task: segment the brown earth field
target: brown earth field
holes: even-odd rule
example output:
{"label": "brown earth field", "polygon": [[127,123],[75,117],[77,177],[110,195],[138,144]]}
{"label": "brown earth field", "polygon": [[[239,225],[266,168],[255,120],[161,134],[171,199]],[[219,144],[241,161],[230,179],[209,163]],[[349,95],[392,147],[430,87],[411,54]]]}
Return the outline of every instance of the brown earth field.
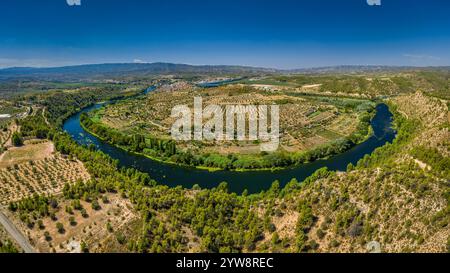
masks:
{"label": "brown earth field", "polygon": [[70,159],[54,151],[54,147],[53,143],[43,140],[28,140],[23,146],[11,148],[5,152],[0,157],[0,203],[4,205],[32,195],[35,193],[42,194],[55,194],[60,192],[66,183],[73,183],[78,180],[85,181],[89,180],[90,176],[80,161],[74,159]]}

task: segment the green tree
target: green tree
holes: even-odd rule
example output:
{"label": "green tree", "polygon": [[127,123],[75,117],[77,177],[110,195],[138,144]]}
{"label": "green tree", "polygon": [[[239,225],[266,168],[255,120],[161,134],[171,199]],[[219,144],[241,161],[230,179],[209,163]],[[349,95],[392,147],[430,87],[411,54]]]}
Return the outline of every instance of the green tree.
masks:
{"label": "green tree", "polygon": [[52,238],[49,232],[47,231],[45,231],[44,234],[45,240],[48,242],[52,240]]}
{"label": "green tree", "polygon": [[5,242],[7,243],[2,243],[0,240],[0,253],[18,253],[18,251],[14,245],[9,241]]}
{"label": "green tree", "polygon": [[12,144],[17,147],[23,145],[23,140],[20,134],[16,132],[14,134],[13,132],[12,139]]}
{"label": "green tree", "polygon": [[76,226],[77,222],[75,221],[75,217],[74,216],[70,216],[69,219],[70,225],[72,226]]}
{"label": "green tree", "polygon": [[64,227],[62,223],[58,222],[57,224],[56,222],[56,227],[59,233],[63,234],[64,232],[65,234],[65,230]]}
{"label": "green tree", "polygon": [[82,252],[84,253],[88,253],[89,251],[89,249],[87,243],[84,241],[82,241],[80,245],[81,249]]}

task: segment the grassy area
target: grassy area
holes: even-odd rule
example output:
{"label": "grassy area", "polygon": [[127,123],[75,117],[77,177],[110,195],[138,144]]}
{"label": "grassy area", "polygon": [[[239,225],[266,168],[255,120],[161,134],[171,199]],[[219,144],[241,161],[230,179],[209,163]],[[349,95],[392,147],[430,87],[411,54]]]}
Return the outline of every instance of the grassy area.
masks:
{"label": "grassy area", "polygon": [[48,157],[53,153],[54,149],[52,142],[42,141],[27,141],[24,146],[20,147],[13,147],[9,149],[4,153],[0,157],[0,168],[4,168],[10,166],[11,166],[32,160],[41,160]]}

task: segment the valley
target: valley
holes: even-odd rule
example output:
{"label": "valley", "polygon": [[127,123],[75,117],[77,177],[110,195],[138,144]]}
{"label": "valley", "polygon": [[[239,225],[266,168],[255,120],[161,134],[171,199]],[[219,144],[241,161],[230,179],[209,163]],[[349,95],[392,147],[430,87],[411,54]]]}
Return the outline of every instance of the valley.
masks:
{"label": "valley", "polygon": [[[180,75],[136,79],[100,87],[89,86],[38,93],[27,93],[4,102],[20,106],[14,119],[5,120],[5,139],[10,139],[0,156],[0,197],[3,212],[38,252],[248,252],[368,252],[367,243],[374,241],[379,242],[383,252],[447,252],[450,244],[449,200],[449,114],[446,86],[426,79],[446,78],[444,72],[405,71],[399,72],[361,73],[357,75],[252,75],[224,85],[205,88],[197,86],[198,78],[193,80]],[[246,141],[174,142],[168,130],[171,125],[170,111],[177,103],[192,106],[194,96],[201,96],[206,104],[280,104],[281,143],[277,152],[265,154],[256,149],[257,143]],[[8,234],[0,230],[1,249],[21,249]],[[157,89],[143,93],[146,88],[154,85]],[[27,105],[33,110],[24,115]],[[141,139],[137,145],[130,140]]]}
{"label": "valley", "polygon": [[[166,91],[162,87],[145,96],[112,104],[91,112],[86,116],[81,117],[83,127],[96,135],[128,150],[145,154],[150,157],[179,164],[217,169],[261,169],[280,168],[326,157],[345,150],[363,141],[369,137],[370,118],[373,117],[376,104],[368,100],[337,98],[303,96],[286,92],[265,92],[243,85],[229,85],[225,87],[209,88],[204,90],[196,88]],[[170,128],[176,119],[171,116],[171,109],[177,105],[186,105],[193,108],[193,97],[201,97],[205,106],[213,104],[221,106],[224,112],[227,105],[269,105],[274,104],[280,106],[280,146],[276,153],[269,155],[260,151],[261,142],[256,140],[238,141],[171,141]],[[126,140],[127,135],[142,139],[142,145]],[[246,125],[246,136],[250,128]]]}

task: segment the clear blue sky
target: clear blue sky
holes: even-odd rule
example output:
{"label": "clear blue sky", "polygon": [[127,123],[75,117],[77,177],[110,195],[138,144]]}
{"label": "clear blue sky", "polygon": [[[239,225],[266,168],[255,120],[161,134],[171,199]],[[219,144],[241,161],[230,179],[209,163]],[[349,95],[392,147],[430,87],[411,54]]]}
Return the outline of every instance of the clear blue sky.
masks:
{"label": "clear blue sky", "polygon": [[119,62],[168,62],[198,64],[232,64],[284,68],[296,68],[348,64],[413,65],[417,66],[440,65],[450,65],[450,0],[381,0],[382,6],[368,6],[365,0],[226,0],[81,0],[81,6],[68,6],[65,0],[2,0],[0,4],[0,67],[19,66],[53,66],[88,63]]}

